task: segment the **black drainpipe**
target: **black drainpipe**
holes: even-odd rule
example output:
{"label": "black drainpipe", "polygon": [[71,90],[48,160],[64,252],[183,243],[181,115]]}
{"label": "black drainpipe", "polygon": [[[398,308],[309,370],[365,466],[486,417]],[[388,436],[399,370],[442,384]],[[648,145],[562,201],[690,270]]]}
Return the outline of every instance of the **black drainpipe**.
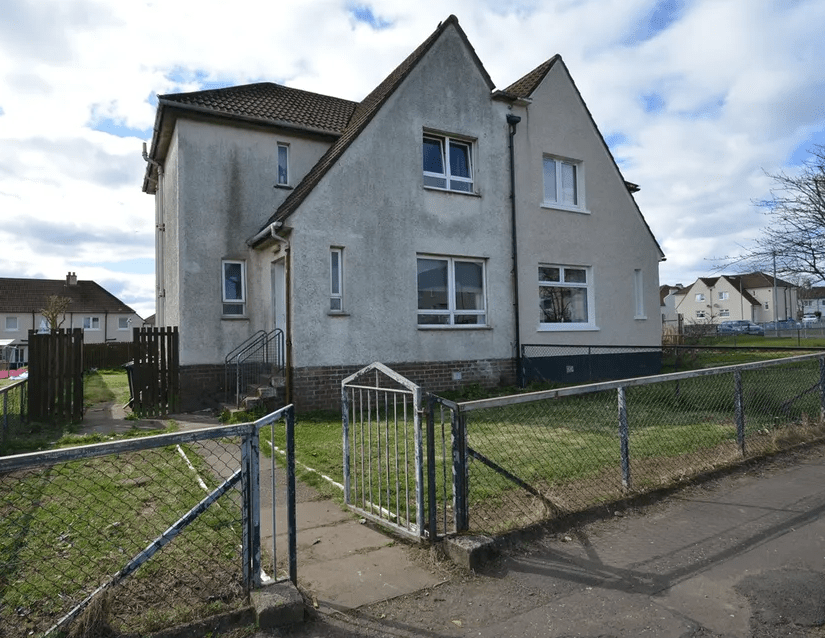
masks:
{"label": "black drainpipe", "polygon": [[517,376],[517,383],[519,387],[524,387],[520,337],[519,292],[517,244],[516,210],[515,187],[514,140],[517,125],[522,118],[511,113],[506,116],[506,120],[509,126],[509,144],[510,178],[511,222],[514,300],[515,335]]}

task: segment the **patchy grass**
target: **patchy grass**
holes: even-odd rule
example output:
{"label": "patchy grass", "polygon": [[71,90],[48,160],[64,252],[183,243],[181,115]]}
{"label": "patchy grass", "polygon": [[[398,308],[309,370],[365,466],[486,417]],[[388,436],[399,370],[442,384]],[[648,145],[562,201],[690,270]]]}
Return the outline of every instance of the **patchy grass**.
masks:
{"label": "patchy grass", "polygon": [[127,372],[121,368],[117,370],[98,370],[84,374],[84,405],[88,407],[95,404],[112,402],[122,406],[129,402],[130,395]]}
{"label": "patchy grass", "polygon": [[[134,557],[205,495],[195,473],[213,490],[219,482],[192,445],[70,462],[0,477],[0,602],[0,626],[21,628],[20,636],[43,631]],[[112,600],[105,603],[112,613],[108,621],[112,627],[142,633],[231,608],[244,598],[240,580],[241,563],[239,553],[241,527],[239,499],[230,493],[209,509],[119,587],[114,588]],[[179,452],[184,451],[195,472],[186,463]]]}

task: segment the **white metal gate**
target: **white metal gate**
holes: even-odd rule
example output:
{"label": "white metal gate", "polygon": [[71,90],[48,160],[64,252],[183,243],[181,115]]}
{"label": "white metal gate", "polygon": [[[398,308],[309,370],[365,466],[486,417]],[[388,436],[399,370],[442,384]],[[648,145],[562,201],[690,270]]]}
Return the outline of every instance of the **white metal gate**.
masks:
{"label": "white metal gate", "polygon": [[363,516],[389,526],[401,534],[418,539],[426,536],[424,506],[424,474],[422,423],[422,393],[420,387],[380,363],[373,363],[342,381],[343,450],[345,501],[349,507]]}

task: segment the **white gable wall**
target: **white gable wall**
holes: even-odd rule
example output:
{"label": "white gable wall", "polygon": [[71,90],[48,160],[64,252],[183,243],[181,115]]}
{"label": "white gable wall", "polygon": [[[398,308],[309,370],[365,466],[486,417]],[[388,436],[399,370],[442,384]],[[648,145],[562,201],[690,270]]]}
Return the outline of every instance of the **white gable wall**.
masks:
{"label": "white gable wall", "polygon": [[[562,64],[556,62],[534,94],[530,106],[514,108],[512,112],[523,117],[515,135],[519,256],[520,335],[522,343],[535,344],[610,345],[658,345],[661,341],[661,320],[658,290],[658,264],[661,253],[639,212]],[[548,331],[539,327],[538,264],[555,264],[588,267],[592,280],[592,326],[587,329],[568,329],[562,324],[555,325],[561,330]],[[579,184],[584,190],[586,213],[543,207],[543,155],[580,161]],[[644,319],[636,318],[635,269],[642,270]]]}

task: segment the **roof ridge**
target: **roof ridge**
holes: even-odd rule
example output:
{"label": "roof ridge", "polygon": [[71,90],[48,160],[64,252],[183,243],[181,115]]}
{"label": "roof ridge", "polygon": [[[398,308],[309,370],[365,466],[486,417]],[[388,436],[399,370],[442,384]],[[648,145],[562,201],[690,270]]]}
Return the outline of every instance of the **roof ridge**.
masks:
{"label": "roof ridge", "polygon": [[549,71],[557,61],[563,61],[560,54],[556,54],[549,59],[543,62],[531,71],[527,73],[504,89],[503,93],[522,98],[529,97],[541,83]]}

